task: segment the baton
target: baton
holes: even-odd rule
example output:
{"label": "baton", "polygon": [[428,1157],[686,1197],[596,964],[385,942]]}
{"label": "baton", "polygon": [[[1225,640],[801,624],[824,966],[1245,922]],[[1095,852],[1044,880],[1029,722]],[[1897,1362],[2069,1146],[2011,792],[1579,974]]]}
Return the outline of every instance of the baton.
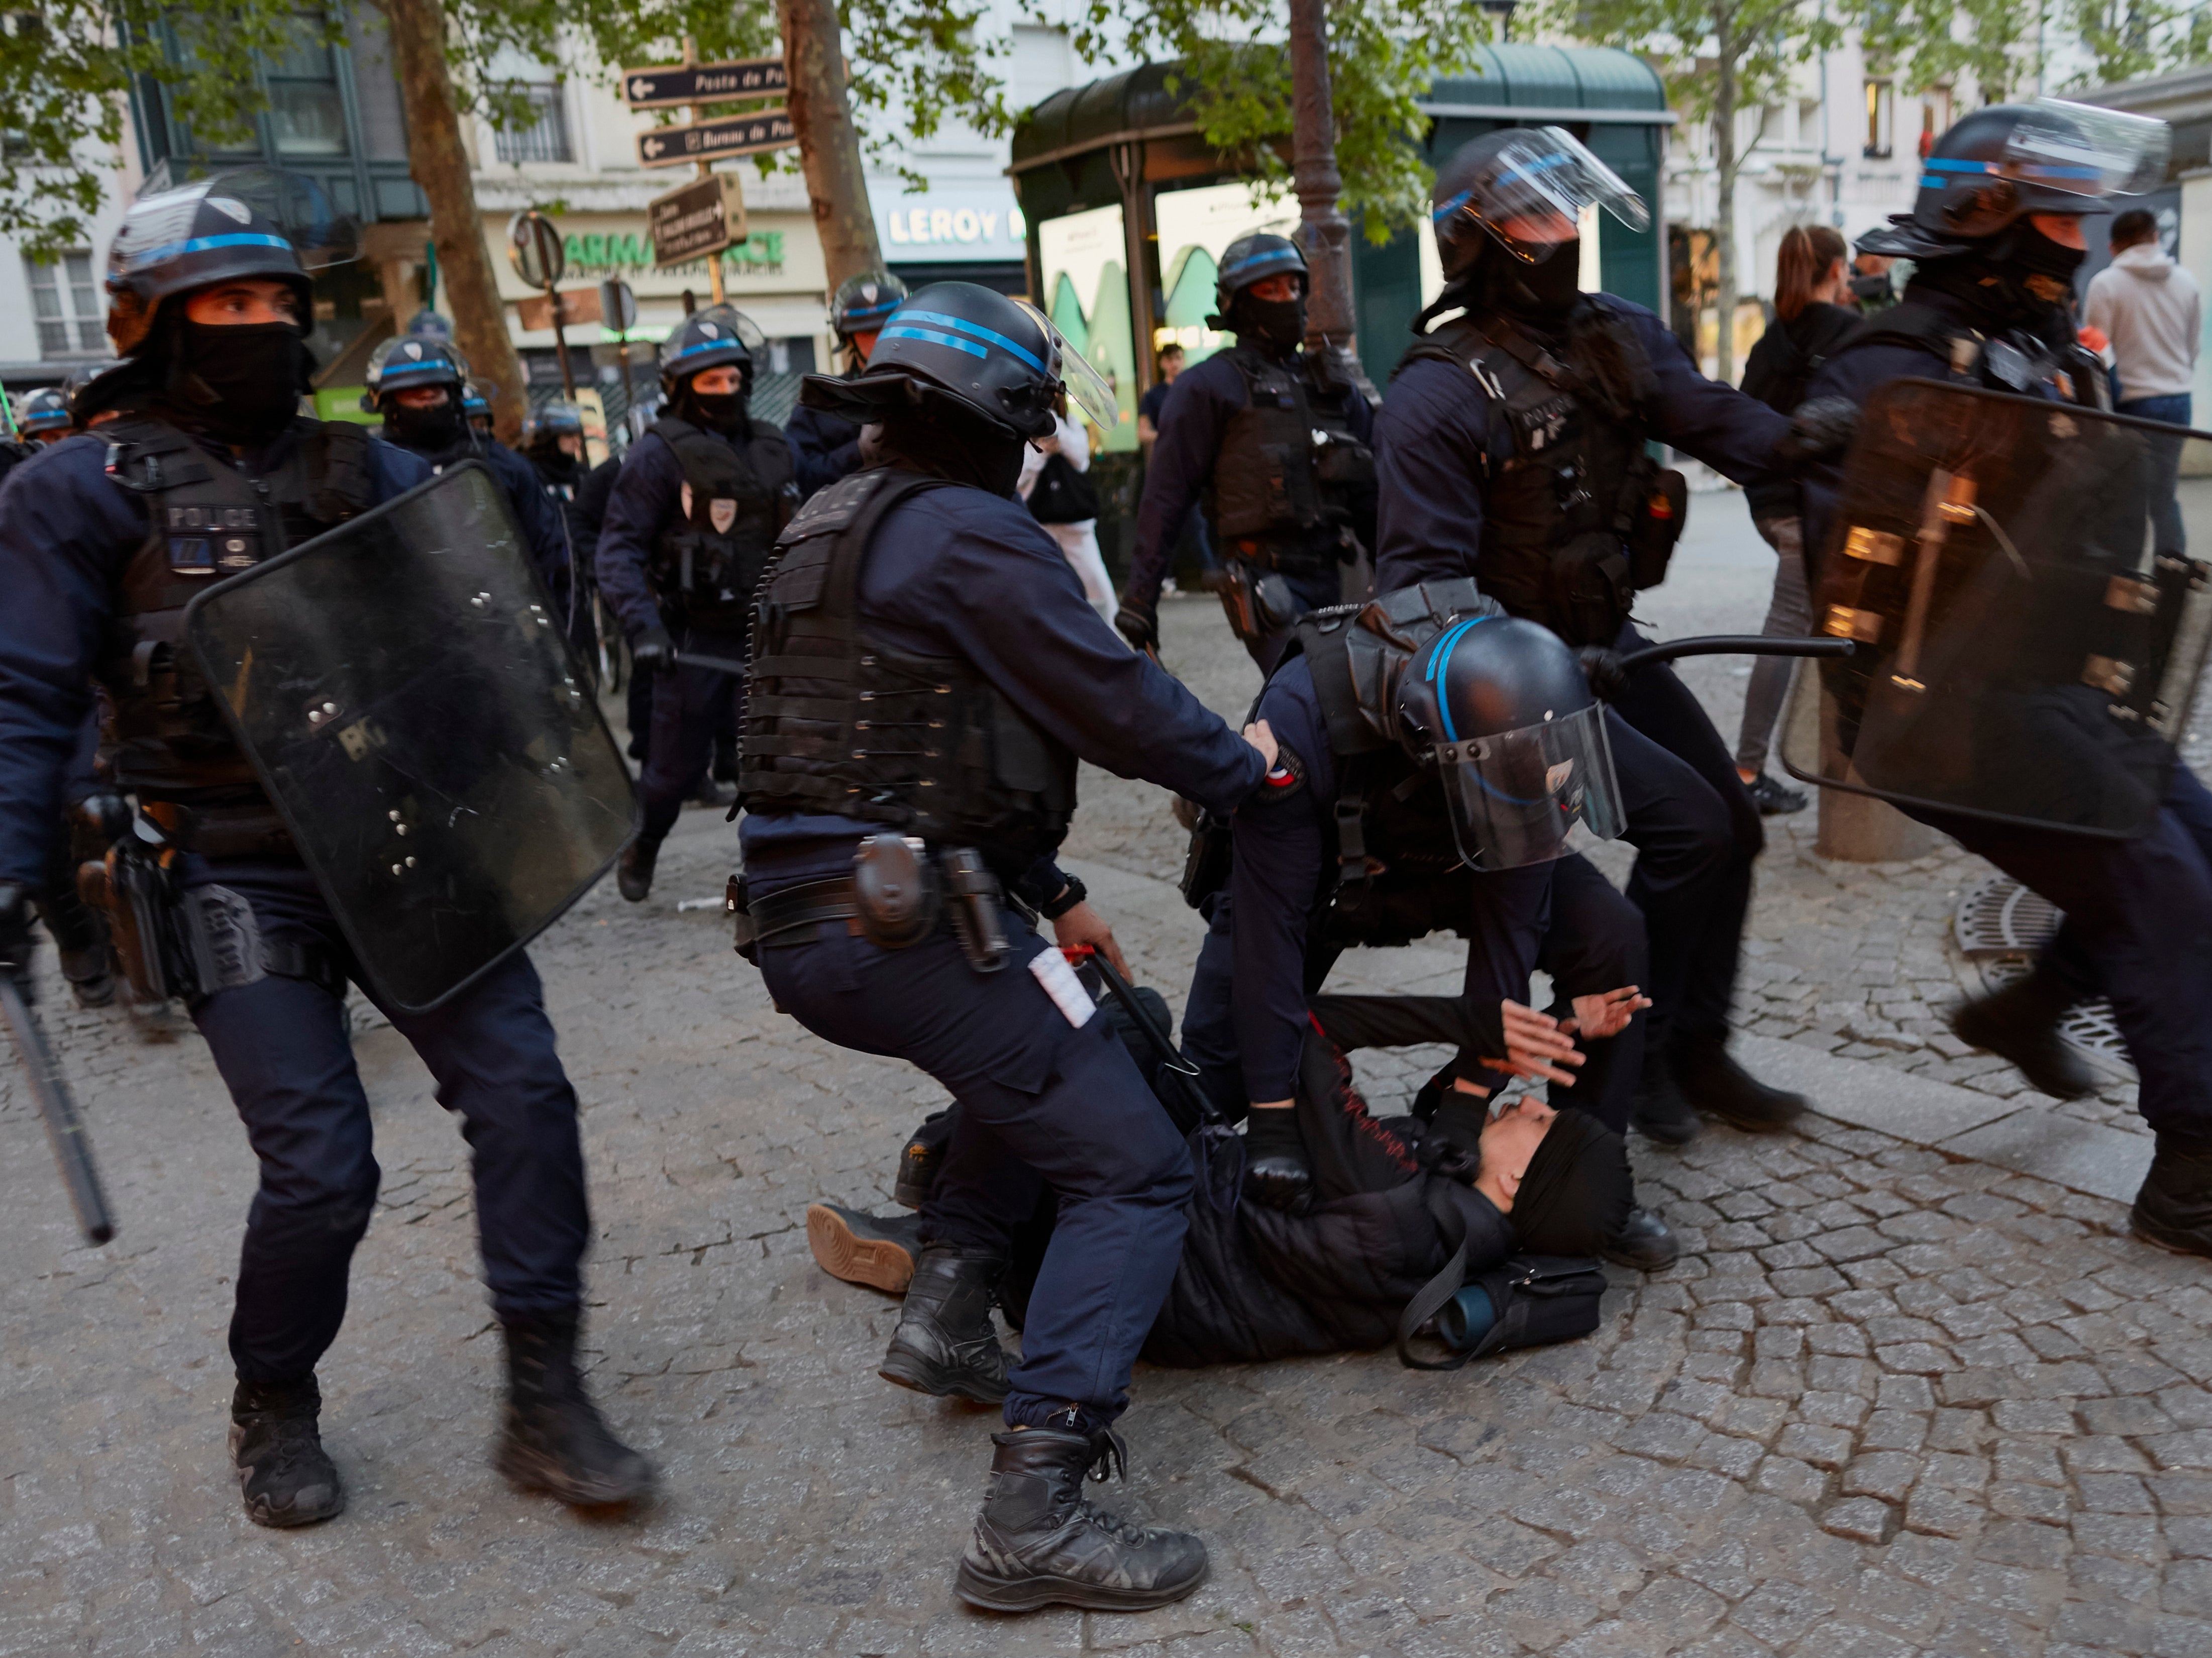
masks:
{"label": "baton", "polygon": [[1850,658],[1855,652],[1855,641],[1838,638],[1793,636],[1711,635],[1692,637],[1651,646],[1621,656],[1619,665],[1625,671],[1692,656],[1735,653],[1824,659]]}
{"label": "baton", "polygon": [[1127,1012],[1165,1067],[1188,1078],[1200,1075],[1199,1067],[1182,1055],[1166,1032],[1157,1023],[1152,1011],[1137,998],[1132,987],[1104,953],[1087,944],[1066,948],[1064,955],[1087,959],[1100,973],[1108,987]]}
{"label": "baton", "polygon": [[86,1133],[54,1055],[18,983],[0,972],[0,1017],[7,1024],[30,1079],[37,1105],[83,1236],[89,1244],[105,1244],[115,1234]]}

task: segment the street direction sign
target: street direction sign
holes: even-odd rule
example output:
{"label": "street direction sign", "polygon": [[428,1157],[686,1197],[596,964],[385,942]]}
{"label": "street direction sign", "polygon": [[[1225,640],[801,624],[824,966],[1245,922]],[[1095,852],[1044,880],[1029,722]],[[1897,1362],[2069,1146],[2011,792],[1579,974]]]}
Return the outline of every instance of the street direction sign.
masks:
{"label": "street direction sign", "polygon": [[718,252],[746,239],[746,215],[738,179],[730,173],[711,173],[653,198],[647,205],[647,226],[656,265],[665,267],[684,264]]}
{"label": "street direction sign", "polygon": [[[557,319],[562,326],[604,322],[602,289],[599,288],[580,288],[559,291],[560,313]],[[516,301],[517,319],[523,330],[534,331],[555,328],[556,320],[554,308],[555,293],[550,292]]]}
{"label": "street direction sign", "polygon": [[509,222],[509,258],[518,275],[529,286],[549,289],[557,284],[565,270],[565,253],[562,238],[550,219],[534,208],[518,212]]}
{"label": "street direction sign", "polygon": [[674,64],[624,70],[621,83],[623,98],[631,109],[641,109],[718,102],[782,94],[787,88],[785,64],[779,57],[707,64]]}
{"label": "street direction sign", "polygon": [[791,146],[798,142],[787,110],[776,109],[745,116],[732,117],[680,126],[653,129],[637,134],[636,150],[640,167],[654,168],[758,153]]}

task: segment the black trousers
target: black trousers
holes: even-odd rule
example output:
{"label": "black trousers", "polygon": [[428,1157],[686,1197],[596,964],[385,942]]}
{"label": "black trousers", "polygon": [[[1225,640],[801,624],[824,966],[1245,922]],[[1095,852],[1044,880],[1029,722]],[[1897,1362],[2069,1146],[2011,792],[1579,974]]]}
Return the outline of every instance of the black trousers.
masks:
{"label": "black trousers", "polygon": [[[1638,669],[1626,694],[1609,711],[1607,728],[1628,822],[1625,837],[1639,853],[1626,891],[1645,918],[1650,970],[1644,989],[1654,1003],[1646,1035],[1645,1063],[1656,1060],[1676,1034],[1692,1038],[1725,1036],[1757,858],[1764,845],[1764,828],[1726,744],[1701,704],[1668,665]],[[1626,653],[1652,642],[1626,625],[1616,647]]]}

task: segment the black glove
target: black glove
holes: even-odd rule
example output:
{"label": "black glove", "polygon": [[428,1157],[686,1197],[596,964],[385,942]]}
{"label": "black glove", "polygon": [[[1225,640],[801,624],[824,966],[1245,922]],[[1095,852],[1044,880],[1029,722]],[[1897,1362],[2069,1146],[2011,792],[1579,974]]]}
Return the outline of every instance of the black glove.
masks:
{"label": "black glove", "polygon": [[1141,603],[1124,594],[1114,619],[1114,627],[1139,653],[1157,650],[1159,642],[1156,609],[1152,605]]}
{"label": "black glove", "polygon": [[672,669],[676,665],[677,646],[667,630],[657,623],[642,629],[631,643],[631,657],[635,668],[642,673]]}
{"label": "black glove", "polygon": [[21,883],[0,882],[0,973],[13,980],[28,997],[31,987],[33,955],[35,948],[35,936],[33,931],[33,911],[30,892]]}
{"label": "black glove", "polygon": [[1620,701],[1628,689],[1628,677],[1623,667],[1621,654],[1608,647],[1597,646],[1585,646],[1577,652],[1577,659],[1592,693],[1602,701],[1611,703]]}
{"label": "black glove", "polygon": [[1461,1091],[1446,1082],[1441,1101],[1425,1138],[1435,1156],[1431,1166],[1438,1172],[1471,1187],[1479,1176],[1481,1165],[1480,1134],[1489,1118],[1490,1100]]}
{"label": "black glove", "polygon": [[1848,446],[1855,433],[1860,413],[1859,406],[1845,397],[1828,397],[1802,404],[1792,416],[1790,432],[1776,446],[1776,452],[1786,462],[1796,464],[1840,454]]}

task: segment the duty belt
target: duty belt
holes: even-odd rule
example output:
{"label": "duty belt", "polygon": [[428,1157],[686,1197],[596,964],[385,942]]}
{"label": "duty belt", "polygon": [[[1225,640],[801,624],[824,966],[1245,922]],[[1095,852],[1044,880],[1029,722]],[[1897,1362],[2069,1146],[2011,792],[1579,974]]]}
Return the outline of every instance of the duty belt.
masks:
{"label": "duty belt", "polygon": [[756,948],[790,947],[814,942],[813,928],[822,922],[843,921],[849,935],[862,936],[855,884],[850,877],[839,877],[804,883],[750,900],[748,910],[752,926],[751,942]]}

